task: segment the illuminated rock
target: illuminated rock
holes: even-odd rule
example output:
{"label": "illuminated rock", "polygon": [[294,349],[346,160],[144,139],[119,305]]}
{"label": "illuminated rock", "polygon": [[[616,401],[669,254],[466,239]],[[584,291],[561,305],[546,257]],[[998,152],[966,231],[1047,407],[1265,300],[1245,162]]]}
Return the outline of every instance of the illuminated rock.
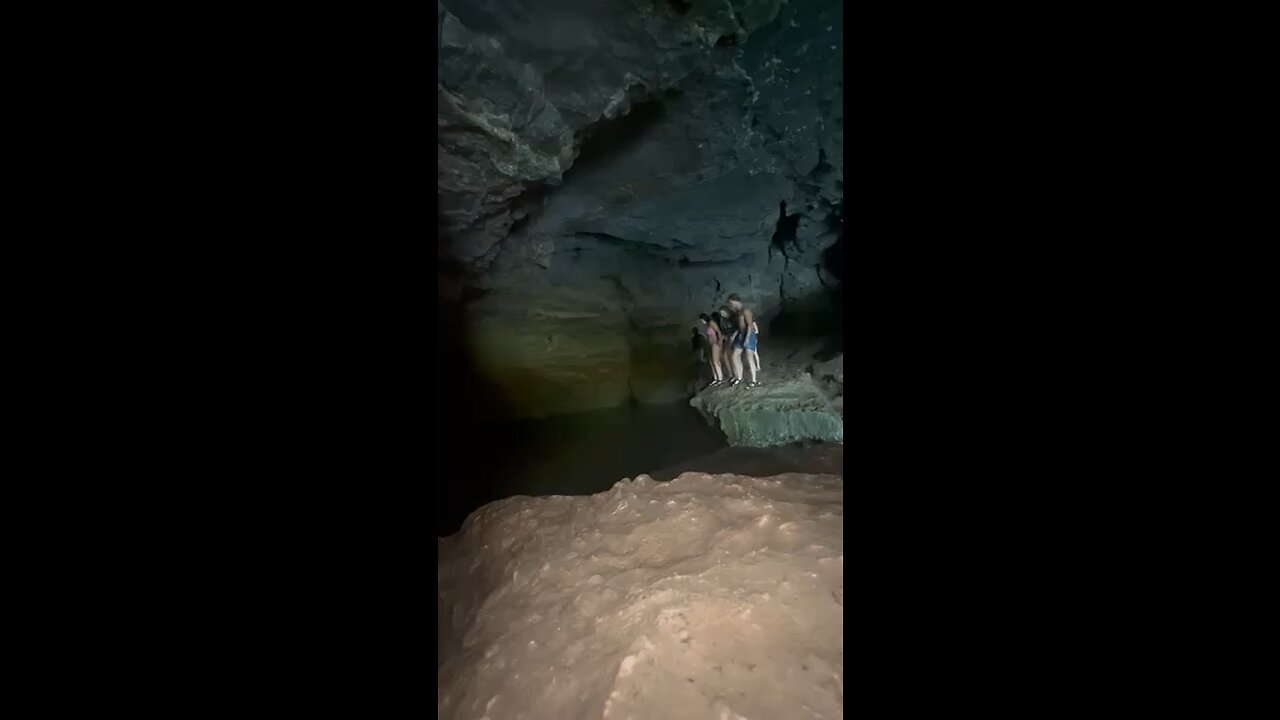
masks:
{"label": "illuminated rock", "polygon": [[594,496],[514,497],[486,505],[470,516],[459,533],[438,541],[438,712],[440,718],[517,718],[559,720],[566,718],[840,718],[843,712],[843,480],[837,476],[793,474],[772,478],[686,473],[667,483],[642,476]]}

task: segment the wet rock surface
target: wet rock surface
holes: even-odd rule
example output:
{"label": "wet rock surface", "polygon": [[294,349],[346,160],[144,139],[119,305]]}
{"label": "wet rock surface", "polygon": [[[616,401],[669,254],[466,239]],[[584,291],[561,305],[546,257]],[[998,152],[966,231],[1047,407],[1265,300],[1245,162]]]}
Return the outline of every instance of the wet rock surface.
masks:
{"label": "wet rock surface", "polygon": [[808,367],[807,371],[818,385],[820,389],[837,409],[843,414],[844,355],[840,354],[828,360],[814,363]]}
{"label": "wet rock surface", "polygon": [[688,402],[722,431],[731,446],[766,447],[804,441],[818,441],[840,443],[844,440],[842,411],[805,370],[795,366],[774,366],[771,372],[760,374],[764,382],[753,389],[745,386],[706,388]]}

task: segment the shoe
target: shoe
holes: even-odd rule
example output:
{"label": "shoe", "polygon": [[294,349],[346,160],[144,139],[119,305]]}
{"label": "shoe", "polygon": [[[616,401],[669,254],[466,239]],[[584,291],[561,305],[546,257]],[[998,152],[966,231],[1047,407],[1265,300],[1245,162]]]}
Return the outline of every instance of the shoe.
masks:
{"label": "shoe", "polygon": [[713,380],[713,381],[709,383],[708,387],[716,387],[722,384],[722,380]]}
{"label": "shoe", "polygon": [[759,387],[760,383],[753,381],[746,383],[746,387],[749,389]]}

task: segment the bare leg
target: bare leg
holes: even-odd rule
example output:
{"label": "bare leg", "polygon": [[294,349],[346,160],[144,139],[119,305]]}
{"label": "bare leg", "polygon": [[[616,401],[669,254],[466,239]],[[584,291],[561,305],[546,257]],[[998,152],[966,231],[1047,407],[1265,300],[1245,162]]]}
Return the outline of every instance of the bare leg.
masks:
{"label": "bare leg", "polygon": [[741,380],[743,376],[742,361],[743,348],[734,348],[731,355],[733,375],[734,380]]}
{"label": "bare leg", "polygon": [[748,367],[751,377],[751,382],[754,383],[757,381],[757,376],[759,369],[759,360],[757,352],[753,351],[748,351],[747,354]]}
{"label": "bare leg", "polygon": [[710,351],[710,364],[712,369],[713,379],[718,381],[722,380],[721,363],[721,351],[718,345],[713,345]]}

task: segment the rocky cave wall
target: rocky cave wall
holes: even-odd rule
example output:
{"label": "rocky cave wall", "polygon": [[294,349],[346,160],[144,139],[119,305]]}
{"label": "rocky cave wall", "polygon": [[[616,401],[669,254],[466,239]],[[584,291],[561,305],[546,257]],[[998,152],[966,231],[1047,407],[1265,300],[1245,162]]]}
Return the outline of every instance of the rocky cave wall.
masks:
{"label": "rocky cave wall", "polygon": [[719,306],[734,291],[756,307],[764,325],[790,303],[800,307],[838,281],[821,269],[823,252],[835,243],[843,206],[842,4],[837,0],[596,0],[438,0],[438,223],[442,293],[454,299],[465,296],[466,342],[475,362],[519,416],[543,416],[637,402],[667,402],[685,398],[690,367],[689,334],[699,314]]}

